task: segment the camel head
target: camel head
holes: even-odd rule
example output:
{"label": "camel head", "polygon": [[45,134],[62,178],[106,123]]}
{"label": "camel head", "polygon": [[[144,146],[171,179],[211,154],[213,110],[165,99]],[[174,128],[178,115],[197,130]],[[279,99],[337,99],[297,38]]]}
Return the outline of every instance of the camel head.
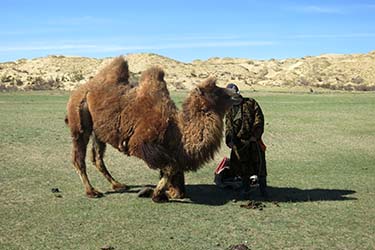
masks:
{"label": "camel head", "polygon": [[213,110],[219,113],[224,115],[229,108],[233,105],[236,105],[242,102],[242,97],[234,91],[230,89],[219,87],[216,84],[216,78],[212,77],[206,78],[206,80],[199,84],[195,90],[196,94],[200,100],[200,102],[203,108],[209,110]]}

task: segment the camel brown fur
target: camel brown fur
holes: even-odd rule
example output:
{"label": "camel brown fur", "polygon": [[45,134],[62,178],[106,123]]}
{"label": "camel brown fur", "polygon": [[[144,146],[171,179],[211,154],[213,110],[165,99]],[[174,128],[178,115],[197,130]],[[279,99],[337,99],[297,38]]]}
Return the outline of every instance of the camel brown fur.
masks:
{"label": "camel brown fur", "polygon": [[151,169],[161,169],[162,175],[152,197],[155,202],[167,201],[168,197],[175,198],[181,198],[185,195],[184,172],[189,171],[195,171],[203,164],[213,158],[214,154],[219,148],[222,140],[223,126],[223,118],[227,110],[234,104],[240,102],[240,96],[228,89],[217,87],[215,78],[209,78],[197,86],[189,95],[183,105],[182,111],[178,111],[169,94],[162,69],[153,67],[143,72],[140,79],[139,86],[133,88],[129,83],[129,72],[127,62],[121,57],[115,59],[92,79],[73,92],[67,105],[67,123],[70,128],[73,144],[72,161],[84,185],[87,196],[92,197],[99,197],[103,195],[93,187],[87,177],[85,161],[87,145],[91,136],[93,143],[92,150],[93,156],[92,160],[98,169],[112,185],[112,189],[119,190],[126,189],[126,186],[116,181],[107,170],[103,160],[106,144],[110,144],[125,154],[143,159]]}

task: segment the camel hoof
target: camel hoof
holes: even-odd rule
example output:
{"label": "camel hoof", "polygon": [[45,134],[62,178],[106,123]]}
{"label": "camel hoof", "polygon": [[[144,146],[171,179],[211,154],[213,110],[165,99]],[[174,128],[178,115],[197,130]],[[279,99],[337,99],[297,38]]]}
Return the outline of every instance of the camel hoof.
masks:
{"label": "camel hoof", "polygon": [[86,192],[87,197],[92,198],[100,198],[104,196],[103,193],[100,192],[94,189]]}
{"label": "camel hoof", "polygon": [[112,185],[112,189],[117,192],[124,192],[130,189],[129,188],[127,185],[119,183],[117,183]]}
{"label": "camel hoof", "polygon": [[185,198],[185,193],[173,188],[170,188],[167,192],[168,197],[171,199],[181,199]]}
{"label": "camel hoof", "polygon": [[168,202],[169,200],[167,195],[163,192],[164,193],[161,193],[157,195],[153,195],[152,197],[152,201],[156,203],[161,203]]}

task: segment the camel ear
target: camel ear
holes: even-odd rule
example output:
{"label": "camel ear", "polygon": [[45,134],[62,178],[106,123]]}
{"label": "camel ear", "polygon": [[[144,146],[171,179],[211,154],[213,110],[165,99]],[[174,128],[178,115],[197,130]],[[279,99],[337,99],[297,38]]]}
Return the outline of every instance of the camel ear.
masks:
{"label": "camel ear", "polygon": [[207,89],[211,89],[215,87],[216,85],[216,78],[212,76],[209,77],[202,82],[199,86],[201,88]]}

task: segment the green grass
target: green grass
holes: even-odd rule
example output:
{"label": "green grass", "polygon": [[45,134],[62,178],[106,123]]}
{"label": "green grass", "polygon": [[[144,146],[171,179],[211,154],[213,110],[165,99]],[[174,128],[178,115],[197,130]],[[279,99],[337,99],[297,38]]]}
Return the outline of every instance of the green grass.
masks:
{"label": "green grass", "polygon": [[[131,193],[109,194],[101,199],[89,199],[84,196],[83,187],[70,162],[70,138],[68,128],[64,125],[65,109],[69,94],[61,92],[32,92],[28,93],[0,93],[0,249],[99,249],[106,245],[117,249],[226,249],[231,245],[244,243],[252,249],[375,249],[375,93],[300,93],[248,92],[243,95],[255,97],[262,106],[266,119],[266,129],[264,140],[267,145],[267,155],[271,201],[263,203],[267,206],[263,210],[245,209],[239,206],[247,202],[239,200],[237,192],[219,190],[213,184],[213,170],[220,159],[229,152],[224,146],[216,158],[197,172],[187,174],[187,188],[190,198],[183,202],[156,204],[149,199],[136,198],[136,191],[145,184],[155,184],[158,180],[158,172],[148,169],[142,161],[122,155],[112,148],[108,148],[106,159],[108,167],[116,179],[132,186]],[[110,184],[88,163],[89,176],[95,187],[102,191],[110,191]],[[171,93],[179,106],[186,93]],[[58,199],[50,190],[56,187],[60,189],[62,197]],[[253,198],[258,199],[258,190],[253,190]]]}

